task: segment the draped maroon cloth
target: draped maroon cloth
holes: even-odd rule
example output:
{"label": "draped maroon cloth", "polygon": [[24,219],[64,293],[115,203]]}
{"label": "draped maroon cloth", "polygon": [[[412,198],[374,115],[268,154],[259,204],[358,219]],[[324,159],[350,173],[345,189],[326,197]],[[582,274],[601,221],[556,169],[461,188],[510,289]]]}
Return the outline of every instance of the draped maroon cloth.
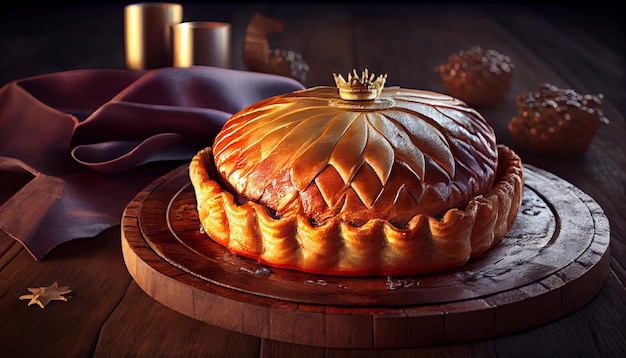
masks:
{"label": "draped maroon cloth", "polygon": [[232,114],[262,99],[304,88],[302,84],[290,78],[269,74],[201,66],[187,68],[165,68],[143,72],[107,69],[74,70],[37,76],[11,82],[0,88],[0,181],[15,183],[19,177],[23,186],[17,188],[14,194],[0,202],[0,233],[18,240],[37,261],[59,244],[73,239],[92,237],[106,229],[119,224],[124,208],[141,189],[160,176],[189,160],[199,150],[210,145],[224,123]]}

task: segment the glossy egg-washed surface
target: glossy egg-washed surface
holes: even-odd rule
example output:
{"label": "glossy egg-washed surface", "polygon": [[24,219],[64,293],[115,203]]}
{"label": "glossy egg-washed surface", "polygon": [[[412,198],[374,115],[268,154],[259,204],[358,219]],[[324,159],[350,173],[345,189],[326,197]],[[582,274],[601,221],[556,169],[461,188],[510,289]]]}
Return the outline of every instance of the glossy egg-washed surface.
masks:
{"label": "glossy egg-washed surface", "polygon": [[258,102],[234,115],[225,125],[216,138],[213,147],[214,159],[217,170],[242,199],[262,203],[280,216],[296,213],[309,217],[313,223],[322,224],[332,217],[340,216],[343,220],[359,226],[371,218],[382,218],[402,228],[416,214],[441,215],[453,207],[462,208],[475,196],[487,193],[493,186],[498,158],[495,135],[492,129],[478,113],[457,99],[438,93],[387,87],[375,101],[346,101],[339,98],[337,89],[332,87],[316,87]]}

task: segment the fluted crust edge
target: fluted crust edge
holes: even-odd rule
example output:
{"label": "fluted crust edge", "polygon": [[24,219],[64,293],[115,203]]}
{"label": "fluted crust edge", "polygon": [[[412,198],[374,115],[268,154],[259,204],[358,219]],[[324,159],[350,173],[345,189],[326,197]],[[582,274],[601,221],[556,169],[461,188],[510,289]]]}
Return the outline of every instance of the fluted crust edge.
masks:
{"label": "fluted crust edge", "polygon": [[523,188],[523,169],[521,160],[515,152],[503,145],[498,145],[498,167],[497,180],[492,189],[486,194],[472,199],[465,209],[449,209],[441,219],[422,214],[414,216],[405,228],[398,228],[383,219],[371,219],[362,226],[355,227],[334,218],[320,226],[313,226],[309,219],[300,215],[286,216],[278,219],[270,216],[263,205],[252,202],[237,204],[233,195],[224,189],[214,180],[210,147],[199,152],[190,162],[189,175],[195,193],[199,218],[203,227],[210,238],[236,254],[256,260],[269,266],[322,274],[352,276],[406,276],[438,271],[464,265],[471,257],[478,257],[501,241],[512,226],[519,210]]}

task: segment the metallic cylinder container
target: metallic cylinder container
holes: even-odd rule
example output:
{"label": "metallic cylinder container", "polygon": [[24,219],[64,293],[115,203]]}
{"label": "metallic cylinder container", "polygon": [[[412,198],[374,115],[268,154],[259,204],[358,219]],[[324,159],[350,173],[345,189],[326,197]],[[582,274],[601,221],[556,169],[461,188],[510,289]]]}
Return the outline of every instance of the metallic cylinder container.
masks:
{"label": "metallic cylinder container", "polygon": [[231,48],[230,44],[231,34],[231,27],[230,23],[206,21],[199,21],[197,22],[184,22],[173,25],[173,42],[174,56],[173,63],[174,67],[189,67],[195,65],[215,66],[225,68],[230,68],[231,64]]}
{"label": "metallic cylinder container", "polygon": [[124,8],[125,44],[125,56],[127,69],[140,70],[172,66],[173,62],[172,39],[172,25],[180,23],[183,17],[183,8],[181,4],[171,3],[146,3],[129,4]]}

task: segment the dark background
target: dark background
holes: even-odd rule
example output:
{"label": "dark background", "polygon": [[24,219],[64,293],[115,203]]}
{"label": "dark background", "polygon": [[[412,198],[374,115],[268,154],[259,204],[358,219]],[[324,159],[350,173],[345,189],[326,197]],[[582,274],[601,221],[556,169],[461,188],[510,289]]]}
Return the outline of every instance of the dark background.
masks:
{"label": "dark background", "polygon": [[[29,1],[5,4],[0,14],[0,86],[14,80],[41,74],[83,68],[125,68],[123,37],[123,10],[125,5],[133,3],[120,1],[106,2],[60,2],[39,4]],[[554,2],[542,3],[503,3],[477,2],[472,4],[487,11],[508,4],[523,5],[574,36],[582,36],[596,40],[598,46],[608,49],[613,63],[621,63],[626,67],[624,48],[626,43],[625,14],[621,4],[595,1],[579,4]],[[182,2],[184,9],[184,21],[208,20],[229,22],[234,26],[245,28],[250,15],[255,11],[270,11],[275,3],[229,2]],[[608,78],[599,78],[593,90],[604,95],[622,114],[626,114],[626,105],[622,100],[626,91],[624,72],[617,78],[604,75],[598,74]],[[241,57],[242,38],[233,38],[233,69],[245,69]],[[351,6],[356,13],[360,9],[358,4],[346,3],[345,6]],[[393,3],[380,3],[392,6],[401,5]],[[450,2],[449,6],[455,6],[455,2]]]}

